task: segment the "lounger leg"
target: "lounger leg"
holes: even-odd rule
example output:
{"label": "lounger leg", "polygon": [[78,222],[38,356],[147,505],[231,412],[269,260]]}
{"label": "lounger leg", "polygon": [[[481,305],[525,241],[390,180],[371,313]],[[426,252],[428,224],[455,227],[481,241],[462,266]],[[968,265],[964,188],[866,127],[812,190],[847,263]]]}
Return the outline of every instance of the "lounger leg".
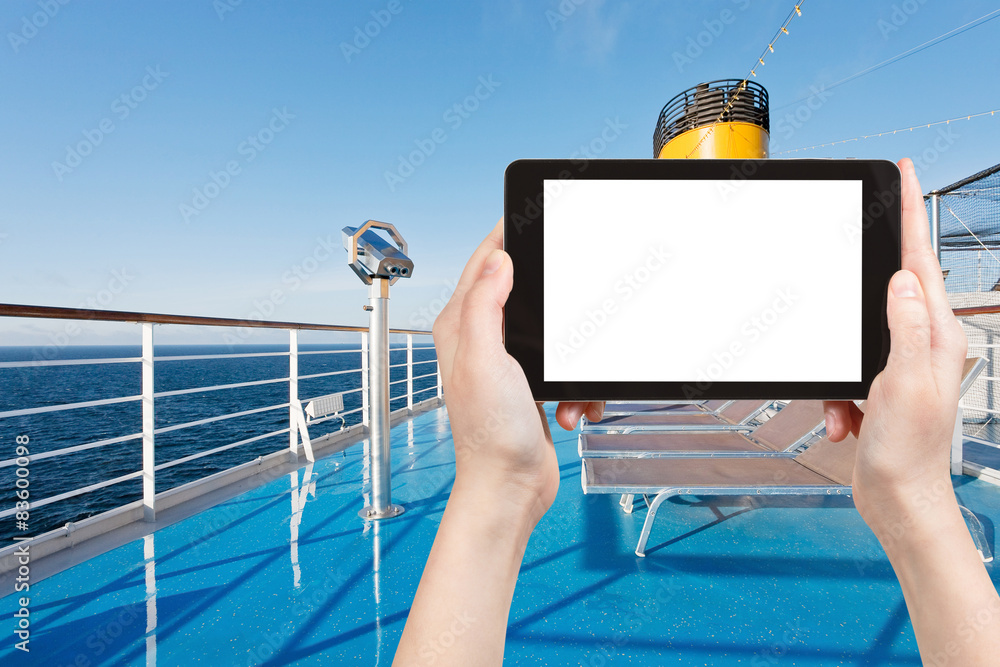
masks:
{"label": "lounger leg", "polygon": [[640,557],[644,557],[646,545],[655,517],[659,505],[669,497],[674,494],[674,490],[668,490],[659,493],[648,507],[647,513],[635,553]]}
{"label": "lounger leg", "polygon": [[634,495],[630,494],[623,494],[620,500],[620,505],[625,513],[631,514],[634,509]]}
{"label": "lounger leg", "polygon": [[992,562],[993,555],[985,535],[985,532],[981,523],[974,513],[964,506],[959,506],[970,532],[977,549],[979,552],[984,563]]}

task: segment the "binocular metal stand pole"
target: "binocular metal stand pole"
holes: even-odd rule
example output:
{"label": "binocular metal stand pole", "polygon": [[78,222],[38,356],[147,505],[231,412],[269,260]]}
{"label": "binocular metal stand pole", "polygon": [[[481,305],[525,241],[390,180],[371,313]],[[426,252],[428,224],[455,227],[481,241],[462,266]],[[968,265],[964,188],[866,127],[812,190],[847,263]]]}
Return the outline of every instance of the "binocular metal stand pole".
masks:
{"label": "binocular metal stand pole", "polygon": [[387,312],[390,280],[386,278],[374,277],[369,287],[370,304],[367,308],[370,316],[369,341],[369,367],[370,415],[369,436],[370,440],[369,455],[369,467],[371,483],[371,503],[359,512],[360,517],[370,520],[386,519],[398,516],[404,512],[404,508],[391,502],[391,451],[390,446],[389,373],[390,369],[389,346],[389,333]]}

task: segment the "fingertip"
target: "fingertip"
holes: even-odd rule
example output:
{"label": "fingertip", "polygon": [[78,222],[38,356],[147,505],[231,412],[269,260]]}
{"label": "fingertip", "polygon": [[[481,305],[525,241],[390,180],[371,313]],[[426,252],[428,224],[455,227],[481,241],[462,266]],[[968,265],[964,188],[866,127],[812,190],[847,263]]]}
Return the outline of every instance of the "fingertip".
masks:
{"label": "fingertip", "polygon": [[500,249],[494,249],[488,255],[484,263],[481,276],[488,276],[496,272],[502,265],[505,259],[506,253]]}
{"label": "fingertip", "polygon": [[851,403],[846,403],[839,401],[824,401],[824,410],[826,430],[826,438],[833,442],[839,442],[845,439],[853,427],[853,420],[850,409]]}
{"label": "fingertip", "polygon": [[922,287],[916,275],[908,270],[902,269],[894,274],[890,281],[890,291],[895,298],[904,299],[910,298],[923,299],[923,293]]}
{"label": "fingertip", "polygon": [[593,422],[598,422],[602,420],[603,416],[604,406],[604,402],[589,402],[586,407],[585,413],[588,419]]}
{"label": "fingertip", "polygon": [[580,419],[577,417],[575,421],[570,413],[570,405],[565,403],[561,403],[557,406],[556,413],[556,420],[560,427],[568,431],[574,430],[576,420]]}
{"label": "fingertip", "polygon": [[562,425],[565,429],[570,431],[575,430],[581,418],[584,414],[586,408],[586,404],[576,403],[569,403],[565,405],[565,411],[566,423]]}
{"label": "fingertip", "polygon": [[836,442],[840,440],[838,428],[838,422],[835,410],[829,408],[825,413],[825,421],[827,436],[831,441]]}

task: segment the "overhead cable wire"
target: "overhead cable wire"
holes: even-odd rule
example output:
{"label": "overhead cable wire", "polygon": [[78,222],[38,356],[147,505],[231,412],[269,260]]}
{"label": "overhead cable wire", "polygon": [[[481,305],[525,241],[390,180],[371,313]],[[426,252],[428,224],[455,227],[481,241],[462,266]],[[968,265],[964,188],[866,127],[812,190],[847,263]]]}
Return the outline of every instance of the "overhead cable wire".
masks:
{"label": "overhead cable wire", "polygon": [[[887,66],[895,63],[926,49],[944,42],[949,39],[987,22],[1000,17],[1000,8],[983,16],[899,54],[853,74],[827,86],[822,86],[823,92],[828,91]],[[775,111],[786,108],[810,99],[814,95],[809,95],[775,108]]]}

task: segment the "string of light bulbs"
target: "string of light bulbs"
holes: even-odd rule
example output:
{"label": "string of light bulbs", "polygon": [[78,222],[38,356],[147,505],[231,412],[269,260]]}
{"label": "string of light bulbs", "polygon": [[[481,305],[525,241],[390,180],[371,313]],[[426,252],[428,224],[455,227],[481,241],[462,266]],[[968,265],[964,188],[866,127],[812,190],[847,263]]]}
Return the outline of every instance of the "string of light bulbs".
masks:
{"label": "string of light bulbs", "polygon": [[789,35],[788,26],[794,18],[802,16],[801,7],[806,0],[797,0],[794,6],[780,27],[769,41],[765,49],[761,53],[747,75],[737,87],[736,91],[730,98],[719,115],[687,156],[689,158],[696,153],[704,141],[714,132],[716,125],[722,122],[726,115],[730,111],[740,95],[746,89],[749,79],[756,76],[757,68],[765,65],[764,58],[774,53],[774,44],[784,35]]}
{"label": "string of light bulbs", "polygon": [[969,120],[987,115],[992,116],[999,112],[1000,109],[995,109],[978,113],[927,123],[923,123],[907,127],[875,133],[863,135],[857,137],[805,147],[783,151],[772,154],[773,156],[805,151],[842,144],[890,135],[894,135],[898,133],[912,131],[916,129],[924,129],[940,125]]}

